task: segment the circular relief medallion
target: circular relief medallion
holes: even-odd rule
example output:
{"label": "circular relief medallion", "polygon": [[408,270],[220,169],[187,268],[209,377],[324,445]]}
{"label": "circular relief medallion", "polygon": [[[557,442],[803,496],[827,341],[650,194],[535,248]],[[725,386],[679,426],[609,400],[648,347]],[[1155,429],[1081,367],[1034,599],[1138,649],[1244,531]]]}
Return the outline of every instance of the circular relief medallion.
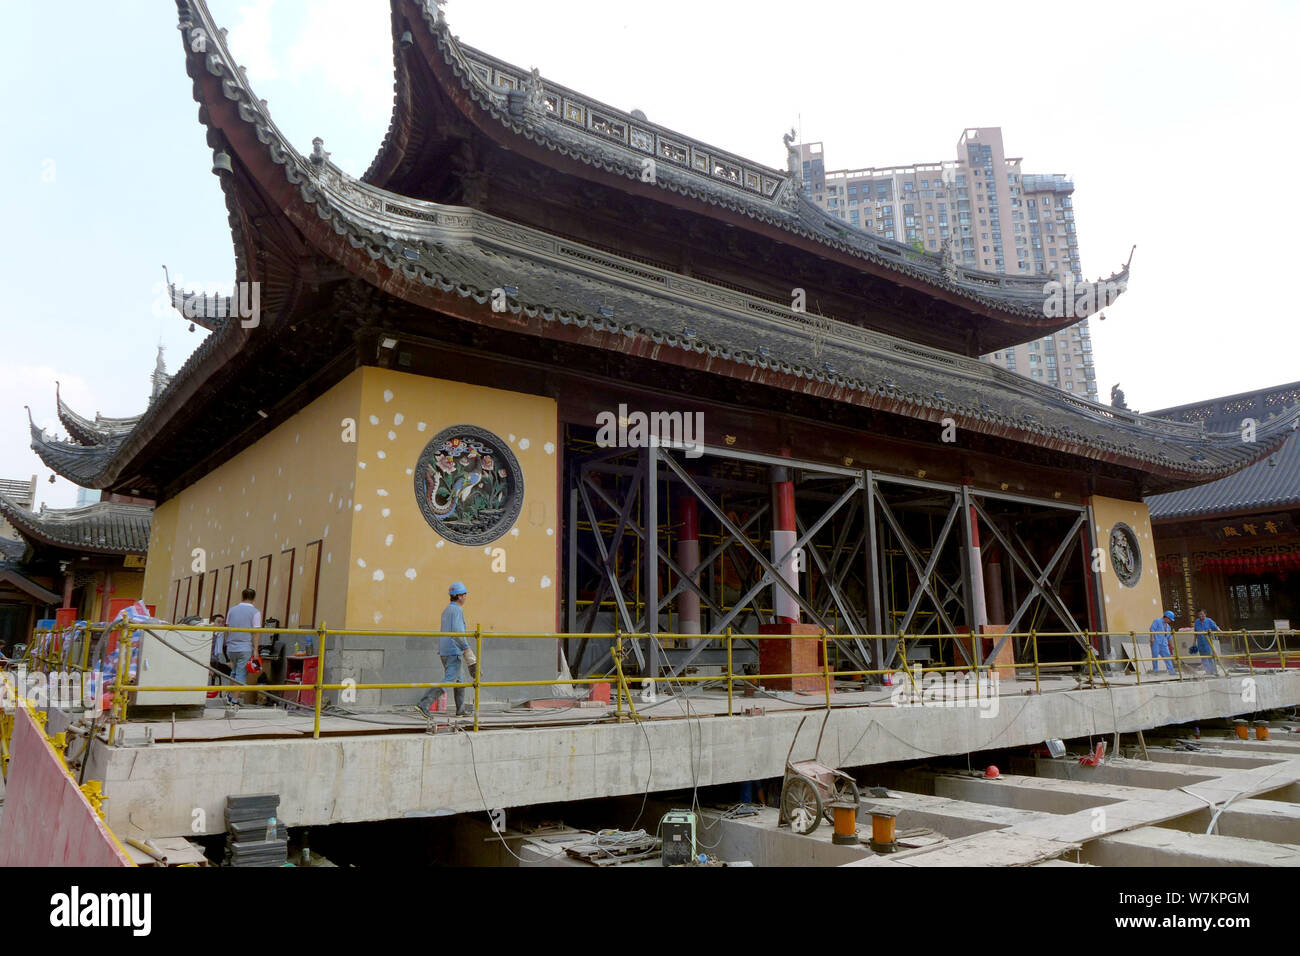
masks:
{"label": "circular relief medallion", "polygon": [[1121,522],[1114,525],[1110,533],[1109,550],[1112,565],[1122,585],[1135,588],[1141,576],[1141,555],[1137,535],[1131,527]]}
{"label": "circular relief medallion", "polygon": [[520,513],[524,491],[522,471],[517,460],[505,442],[486,430],[470,425],[457,425],[440,431],[419,454],[414,471],[414,488],[418,504],[427,522],[441,536],[454,543],[465,545],[481,545],[495,540],[510,530]]}

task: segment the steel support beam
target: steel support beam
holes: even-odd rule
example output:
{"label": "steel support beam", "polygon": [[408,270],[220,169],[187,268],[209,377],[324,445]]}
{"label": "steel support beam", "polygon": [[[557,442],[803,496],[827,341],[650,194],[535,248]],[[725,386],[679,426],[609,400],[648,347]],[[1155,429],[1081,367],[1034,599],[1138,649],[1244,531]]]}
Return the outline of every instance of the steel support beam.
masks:
{"label": "steel support beam", "polygon": [[1035,570],[1031,571],[1022,558],[1018,547],[1014,546],[977,500],[974,504],[978,515],[999,542],[1007,554],[1033,584],[1029,593],[1019,605],[1016,612],[1008,623],[1006,633],[1000,636],[989,656],[995,658],[1010,635],[1015,629],[1024,613],[1036,595],[1041,595],[1044,601],[1053,602],[1053,609],[1071,629],[1078,630],[1068,611],[1053,592],[1050,596],[1042,587],[1051,571],[1060,558],[1067,550],[1077,532],[1087,518],[1086,512],[1079,513],[1073,526],[1064,538],[1046,569],[1039,573],[1037,563],[1031,555],[1025,554]]}
{"label": "steel support beam", "polygon": [[948,513],[943,528],[932,547],[930,561],[924,564],[892,512],[889,505],[877,491],[877,499],[880,505],[882,514],[898,539],[905,556],[918,576],[918,589],[912,596],[906,613],[899,627],[899,634],[905,634],[922,598],[928,594],[950,635],[956,633],[956,629],[931,586],[931,578],[960,506],[960,495],[954,491],[954,502]]}
{"label": "steel support beam", "polygon": [[[659,677],[660,651],[658,633],[659,628],[658,559],[658,489],[657,485],[659,449],[653,440],[645,450],[646,469],[644,506],[645,518],[646,567],[645,572],[646,631],[649,636],[649,655],[648,672],[652,683]],[[651,683],[649,693],[653,696],[655,684]]]}
{"label": "steel support beam", "polygon": [[[722,614],[721,610],[703,588],[684,572],[679,563],[662,547],[657,547],[658,555],[678,577],[679,583],[673,590],[658,602],[659,610],[667,606],[676,595],[689,586],[702,598],[715,613]],[[605,490],[599,486],[588,482],[589,490],[595,492],[612,510],[617,510],[617,506]],[[627,526],[634,535],[648,545],[647,535],[633,522]],[[703,560],[697,569],[696,574],[708,564]],[[718,550],[709,560],[722,551]]]}
{"label": "steel support beam", "polygon": [[[635,626],[624,599],[621,588],[612,561],[612,550],[607,550],[593,506],[584,484],[579,484],[578,489],[591,525],[608,584],[612,589],[625,629],[629,631],[635,631]],[[587,630],[590,630],[605,590],[603,582],[593,602]],[[639,647],[634,642],[633,647],[639,664],[643,664]],[[616,534],[615,548],[626,516],[626,511]],[[635,486],[629,494],[629,503],[635,496]]]}
{"label": "steel support beam", "polygon": [[1059,596],[1054,581],[1048,580],[1051,572],[1075,542],[1075,538],[1086,521],[1086,515],[1080,514],[1057,548],[1046,565],[1040,568],[1027,543],[1017,534],[1013,532],[1013,536],[1029,564],[1040,575],[1035,579],[1035,587],[1039,588],[1045,601],[1058,616],[1067,629],[1076,632],[1082,631]]}
{"label": "steel support beam", "polygon": [[[739,534],[739,529],[678,463],[669,455],[664,455],[664,461],[688,486],[727,530],[736,538],[754,561],[784,590],[788,593],[819,627],[831,630],[825,621],[815,610],[780,574],[774,565],[745,537]],[[787,551],[785,557],[805,544],[809,536],[815,534],[856,490],[857,484],[855,480],[855,487],[846,492],[812,527],[809,533],[796,541],[792,548]],[[773,456],[771,463],[780,465],[790,460]],[[861,473],[854,473],[857,479]]]}
{"label": "steel support beam", "polygon": [[[776,568],[727,516],[670,454],[664,453],[664,463],[670,467],[723,526],[731,537],[737,540],[763,570],[764,574],[722,619],[714,625],[714,630],[722,630],[766,586],[774,582],[785,590],[819,627],[831,631],[823,617],[779,574]],[[843,494],[816,522],[797,539],[794,544],[781,558],[782,562],[808,542],[861,487],[861,473],[855,473],[854,485]],[[691,663],[707,645],[703,641],[671,671],[674,677]],[[775,463],[789,462],[789,459],[773,457]]]}

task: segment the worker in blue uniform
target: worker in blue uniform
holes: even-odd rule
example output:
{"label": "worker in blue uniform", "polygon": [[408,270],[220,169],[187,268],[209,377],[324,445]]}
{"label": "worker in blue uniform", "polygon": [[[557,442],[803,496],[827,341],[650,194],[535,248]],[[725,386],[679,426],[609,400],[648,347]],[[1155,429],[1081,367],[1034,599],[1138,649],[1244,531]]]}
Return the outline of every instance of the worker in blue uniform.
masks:
{"label": "worker in blue uniform", "polygon": [[[442,614],[441,629],[445,636],[440,639],[439,652],[444,669],[444,681],[450,683],[462,682],[463,655],[470,650],[468,640],[461,636],[467,631],[463,610],[467,597],[467,589],[463,582],[456,581],[449,588],[449,604]],[[438,687],[429,689],[417,705],[425,714],[430,714],[444,694],[444,688]],[[465,687],[453,688],[457,716],[466,716],[473,713],[472,705],[465,704]]]}
{"label": "worker in blue uniform", "polygon": [[1152,622],[1150,629],[1150,643],[1153,661],[1152,672],[1158,672],[1160,668],[1160,659],[1164,659],[1169,674],[1173,675],[1175,671],[1171,655],[1172,625],[1175,615],[1173,611],[1166,611],[1163,616]]}
{"label": "worker in blue uniform", "polygon": [[1194,626],[1196,634],[1196,651],[1204,657],[1204,664],[1205,672],[1211,676],[1217,676],[1217,673],[1212,646],[1210,640],[1210,633],[1220,631],[1219,627],[1213,619],[1209,618],[1205,610],[1201,609],[1198,613]]}

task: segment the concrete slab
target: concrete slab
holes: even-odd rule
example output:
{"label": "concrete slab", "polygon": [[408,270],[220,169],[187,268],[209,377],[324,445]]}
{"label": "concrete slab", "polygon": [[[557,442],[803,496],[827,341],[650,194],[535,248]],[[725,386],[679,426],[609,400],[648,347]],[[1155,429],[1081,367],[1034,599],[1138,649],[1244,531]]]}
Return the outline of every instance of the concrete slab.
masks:
{"label": "concrete slab", "polygon": [[[1300,805],[1269,800],[1243,799],[1230,804],[1218,816],[1215,832],[1221,835],[1288,844],[1300,844]],[[1207,807],[1195,813],[1167,821],[1162,826],[1189,832],[1206,833],[1212,818],[1212,811]]]}
{"label": "concrete slab", "polygon": [[728,861],[748,861],[757,867],[810,866],[840,866],[872,855],[867,846],[839,846],[832,842],[833,828],[824,821],[814,832],[804,835],[795,834],[788,827],[778,828],[779,810],[772,808],[765,808],[756,815],[734,819],[725,819],[722,815],[706,811],[699,815],[697,839],[700,848],[711,856]]}
{"label": "concrete slab", "polygon": [[1031,864],[1031,866],[1038,867],[1091,867],[1093,864],[1079,863],[1073,862],[1061,859],[1053,859],[1037,863]]}
{"label": "concrete slab", "polygon": [[[275,791],[281,795],[281,820],[291,826],[389,819],[411,814],[439,814],[636,794],[781,776],[794,730],[806,711],[792,706],[757,717],[710,717],[615,723],[593,718],[589,722],[430,735],[389,726],[384,734],[345,733],[326,739],[273,739],[161,743],[137,747],[94,746],[89,776],[105,780],[109,824],[130,833],[132,817],[157,837],[220,832],[226,794]],[[820,758],[834,766],[855,767],[1034,744],[1050,737],[1074,738],[1184,723],[1234,712],[1241,695],[1207,691],[1211,681],[1124,686],[1002,699],[998,709],[870,706],[837,707],[827,727]],[[1255,709],[1300,704],[1300,671],[1257,676]],[[793,759],[811,758],[817,736],[806,727]],[[1300,778],[1277,778],[1282,787]],[[1021,808],[1051,809],[1044,804]]]}
{"label": "concrete slab", "polygon": [[1300,784],[1292,783],[1276,789],[1259,793],[1258,797],[1263,800],[1288,802],[1293,804],[1300,803]]}
{"label": "concrete slab", "polygon": [[1259,741],[1252,739],[1244,740],[1234,737],[1209,737],[1203,736],[1198,743],[1211,744],[1218,749],[1234,753],[1270,755],[1300,756],[1300,741],[1274,738],[1264,741]]}
{"label": "concrete slab", "polygon": [[952,798],[891,790],[890,799],[866,799],[858,817],[864,826],[870,826],[871,806],[878,805],[898,810],[895,825],[897,833],[913,828],[926,827],[935,830],[950,839],[956,839],[991,830],[1007,827],[1039,817],[1041,812],[981,803],[968,802]]}
{"label": "concrete slab", "polygon": [[1075,760],[1035,759],[1032,772],[1037,776],[1097,783],[1109,783],[1151,789],[1170,789],[1215,779],[1221,774],[1213,768],[1170,765],[1164,766],[1138,760],[1110,757],[1098,766],[1082,766]]}
{"label": "concrete slab", "polygon": [[944,775],[934,778],[935,795],[974,802],[1034,811],[1051,815],[1068,815],[1083,809],[1090,809],[1116,803],[1124,799],[1126,794],[1116,789],[1076,784],[1081,782],[1006,775],[994,780],[987,780],[980,776]]}
{"label": "concrete slab", "polygon": [[1164,763],[1201,766],[1203,767],[1248,769],[1269,765],[1288,758],[1281,754],[1252,756],[1230,753],[1215,748],[1192,752],[1149,747],[1144,758],[1154,763]]}
{"label": "concrete slab", "polygon": [[933,848],[905,851],[887,856],[877,855],[846,865],[851,866],[893,865],[915,867],[987,866],[1025,866],[1046,861],[1079,850],[1077,845],[1012,833],[1004,830],[978,834]]}
{"label": "concrete slab", "polygon": [[1080,857],[1082,861],[1100,866],[1211,866],[1215,867],[1266,866],[1300,866],[1300,846],[1270,843],[1234,837],[1188,833],[1161,827],[1150,827],[1104,837],[1083,846]]}
{"label": "concrete slab", "polygon": [[[1255,805],[1265,801],[1243,800],[1243,795],[1260,792],[1279,780],[1294,779],[1300,772],[1300,761],[1290,761],[1278,767],[1230,772],[1223,777],[1190,785],[1185,789],[1155,790],[1083,780],[1009,776],[997,781],[987,781],[977,777],[943,776],[935,778],[935,791],[967,800],[1017,807],[1046,809],[1050,811],[1018,820],[1005,827],[1008,832],[1061,841],[1085,843],[1105,835],[1180,819],[1202,819],[1196,815],[1205,812],[1204,825],[1209,826],[1207,804],[1232,800],[1226,813],[1244,803],[1254,814],[1230,825],[1246,837],[1252,824],[1265,833],[1265,826],[1285,826],[1287,814],[1265,815]],[[1072,814],[1060,810],[1082,804]]]}

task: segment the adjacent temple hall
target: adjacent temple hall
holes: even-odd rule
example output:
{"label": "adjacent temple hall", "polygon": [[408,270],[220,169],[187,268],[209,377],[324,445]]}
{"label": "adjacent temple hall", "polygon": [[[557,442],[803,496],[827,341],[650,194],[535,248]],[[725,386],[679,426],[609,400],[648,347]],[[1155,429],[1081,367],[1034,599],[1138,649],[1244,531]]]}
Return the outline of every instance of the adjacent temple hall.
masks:
{"label": "adjacent temple hall", "polygon": [[[67,442],[33,431],[33,447],[51,468],[80,485],[155,504],[141,596],[173,620],[224,610],[250,582],[266,614],[288,625],[395,631],[436,628],[451,580],[468,584],[467,618],[486,633],[561,635],[489,642],[482,664],[493,680],[552,680],[563,656],[575,674],[608,671],[612,630],[639,634],[631,671],[649,677],[718,662],[719,643],[680,636],[828,631],[840,662],[864,668],[952,653],[1005,662],[1024,650],[1000,633],[1065,632],[1040,644],[1059,661],[1106,649],[1097,633],[1145,630],[1162,605],[1147,498],[1227,477],[1278,449],[1300,417],[1294,406],[1261,424],[1256,440],[1095,404],[979,361],[978,356],[1050,334],[1080,317],[1045,318],[1043,279],[990,274],[861,231],[819,209],[803,193],[796,150],[786,169],[772,168],[678,133],[460,43],[433,2],[392,0],[395,105],[386,138],[359,179],[334,165],[325,143],[293,144],[284,139],[201,0],[178,0],[180,41],[233,235],[235,291],[227,300],[173,288],[175,307],[209,334],[140,417],[102,422],[77,416]],[[331,637],[327,681],[397,682],[433,672],[428,641]],[[689,440],[650,441],[642,422],[701,427]],[[420,690],[365,691],[357,706],[411,704]],[[985,633],[983,644],[941,651],[929,634]],[[620,443],[599,427],[602,415],[620,418]],[[1122,288],[1128,266],[1104,281]]]}

